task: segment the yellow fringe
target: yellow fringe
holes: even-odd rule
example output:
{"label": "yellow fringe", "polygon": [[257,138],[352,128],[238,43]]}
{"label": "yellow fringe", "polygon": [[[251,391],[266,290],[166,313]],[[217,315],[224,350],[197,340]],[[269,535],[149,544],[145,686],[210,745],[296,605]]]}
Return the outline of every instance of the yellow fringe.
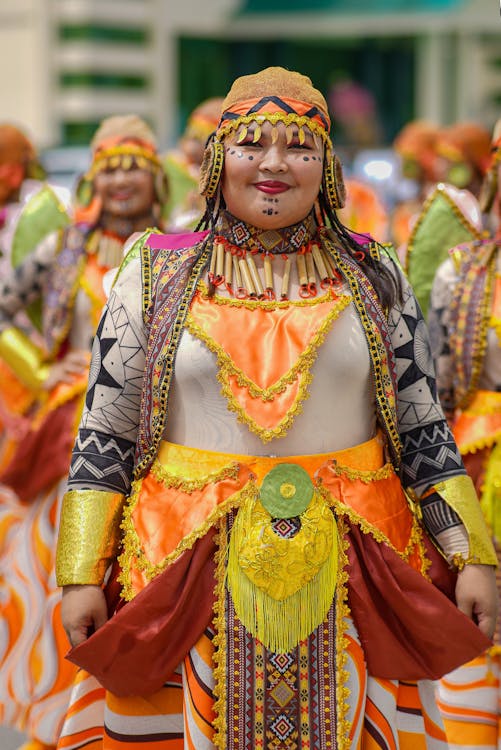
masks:
{"label": "yellow fringe", "polygon": [[[227,123],[217,130],[217,137],[220,141],[230,132],[237,130],[243,125],[247,126],[251,123],[256,122],[260,124],[266,121],[270,122],[274,127],[281,121],[286,127],[286,137],[289,138],[289,130],[287,126],[295,123],[298,127],[299,136],[301,139],[301,131],[304,126],[313,134],[321,136],[326,147],[327,155],[330,155],[331,148],[330,137],[324,127],[306,115],[298,115],[295,113],[286,113],[279,112],[275,113],[255,113],[248,115],[243,115],[234,120]],[[237,143],[241,143],[245,138],[247,134],[247,127],[243,127],[237,137]],[[304,141],[304,131],[302,136]],[[288,141],[292,140],[292,136]]]}
{"label": "yellow fringe", "polygon": [[[323,622],[333,601],[338,575],[338,558],[337,527],[334,517],[331,512],[331,523],[332,543],[326,560],[321,565],[316,575],[297,591],[284,599],[275,599],[253,583],[242,569],[239,555],[241,546],[247,535],[249,526],[249,514],[251,502],[247,508],[242,508],[237,515],[231,533],[228,556],[227,577],[228,588],[231,594],[237,616],[247,630],[268,649],[275,653],[287,653],[297,646],[301,640],[305,639]],[[256,552],[266,557],[266,548]],[[293,543],[295,537],[290,540],[278,540]]]}
{"label": "yellow fringe", "polygon": [[484,517],[491,532],[498,543],[501,541],[501,444],[497,443],[494,447],[488,459],[482,493],[480,499],[480,504]]}

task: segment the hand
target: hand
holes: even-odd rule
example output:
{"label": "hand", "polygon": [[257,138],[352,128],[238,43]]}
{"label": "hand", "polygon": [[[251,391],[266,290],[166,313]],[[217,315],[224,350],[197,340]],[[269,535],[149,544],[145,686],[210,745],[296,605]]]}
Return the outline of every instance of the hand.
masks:
{"label": "hand", "polygon": [[482,632],[490,638],[493,636],[497,617],[499,596],[496,584],[495,570],[491,565],[467,564],[458,574],[455,592],[457,605],[462,612],[475,621]]}
{"label": "hand", "polygon": [[85,372],[89,364],[90,355],[86,352],[81,350],[74,350],[65,355],[63,359],[54,363],[50,369],[49,374],[43,384],[43,389],[49,391],[59,383],[66,383],[71,384],[76,376],[80,375]]}
{"label": "hand", "polygon": [[63,587],[61,615],[64,628],[72,647],[76,646],[83,642],[96,630],[108,620],[106,599],[100,586],[94,585],[69,585]]}

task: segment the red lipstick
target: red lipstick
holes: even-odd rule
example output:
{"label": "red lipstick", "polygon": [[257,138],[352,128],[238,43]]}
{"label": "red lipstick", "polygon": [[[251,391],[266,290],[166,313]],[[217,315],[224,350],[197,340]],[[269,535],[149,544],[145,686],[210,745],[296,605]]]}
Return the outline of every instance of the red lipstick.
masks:
{"label": "red lipstick", "polygon": [[276,194],[284,192],[291,188],[289,185],[280,181],[271,180],[261,181],[262,182],[255,183],[255,187],[259,190],[265,193],[270,194]]}

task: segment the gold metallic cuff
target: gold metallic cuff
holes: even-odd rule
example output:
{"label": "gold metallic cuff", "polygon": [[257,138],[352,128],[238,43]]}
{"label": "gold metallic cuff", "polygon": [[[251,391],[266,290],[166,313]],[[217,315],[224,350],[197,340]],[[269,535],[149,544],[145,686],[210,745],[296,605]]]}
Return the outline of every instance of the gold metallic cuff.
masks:
{"label": "gold metallic cuff", "polygon": [[462,475],[437,483],[433,488],[442,498],[459,516],[467,532],[469,540],[469,555],[464,564],[484,564],[497,566],[497,557],[480,505],[472,480],[469,476]]}
{"label": "gold metallic cuff", "polygon": [[20,381],[30,389],[34,391],[40,390],[49,373],[50,364],[43,362],[43,353],[29,338],[24,332],[12,326],[0,333],[0,356],[13,371]]}
{"label": "gold metallic cuff", "polygon": [[111,492],[90,490],[75,490],[66,493],[63,500],[56,558],[56,577],[58,586],[77,584],[92,584],[101,585],[108,567],[117,554],[120,538],[120,526],[125,495]]}

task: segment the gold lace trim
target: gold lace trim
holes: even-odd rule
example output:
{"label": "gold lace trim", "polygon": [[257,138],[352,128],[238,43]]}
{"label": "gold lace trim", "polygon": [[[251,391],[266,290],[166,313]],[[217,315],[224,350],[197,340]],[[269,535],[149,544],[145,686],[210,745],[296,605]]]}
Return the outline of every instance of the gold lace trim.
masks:
{"label": "gold lace trim", "polygon": [[343,296],[328,314],[311,341],[292,367],[272,385],[267,388],[262,388],[256,385],[240,368],[236,366],[220,344],[203,330],[195,321],[191,312],[188,314],[187,323],[188,330],[206,344],[210,351],[217,355],[220,372],[224,372],[226,377],[232,376],[236,377],[239,386],[247,388],[251,396],[267,401],[272,401],[275,394],[281,393],[286,390],[287,386],[294,382],[299,374],[303,374],[306,368],[310,369],[316,358],[316,351],[323,342],[329,327],[350,302],[351,297]]}
{"label": "gold lace trim", "polygon": [[226,528],[226,517],[219,520],[216,542],[217,550],[215,558],[216,568],[215,578],[216,582],[215,589],[214,620],[215,634],[213,640],[214,651],[213,660],[214,666],[213,670],[214,682],[213,692],[214,696],[214,717],[213,721],[214,733],[212,741],[218,750],[226,750],[227,723],[226,696],[225,684],[227,677],[226,670],[227,650],[226,627],[225,589],[226,575],[226,564],[228,544],[228,536]]}
{"label": "gold lace trim", "polygon": [[501,344],[501,319],[500,319],[496,317],[492,316],[489,323],[489,327],[493,328],[496,334],[499,343]]}
{"label": "gold lace trim", "polygon": [[[243,307],[253,310],[259,308],[267,310],[285,309],[292,306],[297,307],[308,307],[320,304],[328,301],[333,298],[331,290],[317,297],[293,300],[275,300],[269,301],[265,300],[248,298],[242,299],[231,297],[225,297],[216,293],[213,297],[210,297],[211,301],[219,305],[226,305],[232,307]],[[197,291],[204,300],[209,299],[208,287],[202,279],[199,283]],[[339,295],[340,297],[347,295]]]}
{"label": "gold lace trim", "polygon": [[340,542],[339,547],[339,569],[336,593],[336,631],[337,635],[336,652],[336,698],[337,710],[336,721],[337,747],[341,750],[349,750],[352,745],[349,738],[352,724],[348,717],[350,707],[348,702],[351,692],[348,686],[349,673],[346,668],[348,641],[346,634],[348,627],[348,618],[351,614],[348,603],[348,593],[347,588],[349,561],[348,563],[347,551],[349,547],[348,530],[345,520],[341,517],[337,521]]}
{"label": "gold lace trim", "polygon": [[233,462],[229,465],[210,473],[196,479],[186,479],[170,472],[156,459],[151,468],[151,472],[155,479],[160,482],[166,487],[180,489],[188,494],[201,489],[211,483],[215,483],[224,479],[237,479],[240,468],[238,462]]}
{"label": "gold lace trim", "polygon": [[367,484],[368,484],[374,481],[390,478],[395,472],[393,465],[389,462],[380,468],[375,470],[358,470],[337,463],[336,459],[333,459],[330,465],[330,467],[334,474],[338,476],[345,476],[352,480],[359,480]]}
{"label": "gold lace trim", "polygon": [[220,519],[224,518],[232,508],[236,508],[248,500],[258,496],[258,488],[252,482],[248,482],[243,488],[232,495],[214,509],[201,525],[185,536],[173,551],[166,556],[160,563],[154,564],[147,558],[136,530],[132,516],[138,501],[143,479],[138,479],[133,484],[133,490],[124,511],[121,527],[123,533],[123,551],[119,558],[121,570],[117,580],[122,586],[122,597],[128,602],[136,595],[132,586],[131,574],[132,560],[136,560],[136,568],[144,574],[147,580],[151,580],[164,570],[180,556],[182,552],[191,548],[197,540],[203,537]]}
{"label": "gold lace trim", "polygon": [[403,551],[398,550],[384,533],[376,526],[360,515],[352,508],[342,503],[339,499],[334,497],[330,491],[320,485],[318,489],[327,502],[330,502],[330,506],[334,508],[339,515],[348,518],[351,522],[359,527],[364,534],[370,534],[378,543],[384,543],[398,555],[403,561],[408,562],[411,555],[417,546],[421,553],[421,571],[423,575],[429,566],[426,556],[425,549],[422,539],[422,530],[417,517],[413,515],[411,531],[406,547]]}

